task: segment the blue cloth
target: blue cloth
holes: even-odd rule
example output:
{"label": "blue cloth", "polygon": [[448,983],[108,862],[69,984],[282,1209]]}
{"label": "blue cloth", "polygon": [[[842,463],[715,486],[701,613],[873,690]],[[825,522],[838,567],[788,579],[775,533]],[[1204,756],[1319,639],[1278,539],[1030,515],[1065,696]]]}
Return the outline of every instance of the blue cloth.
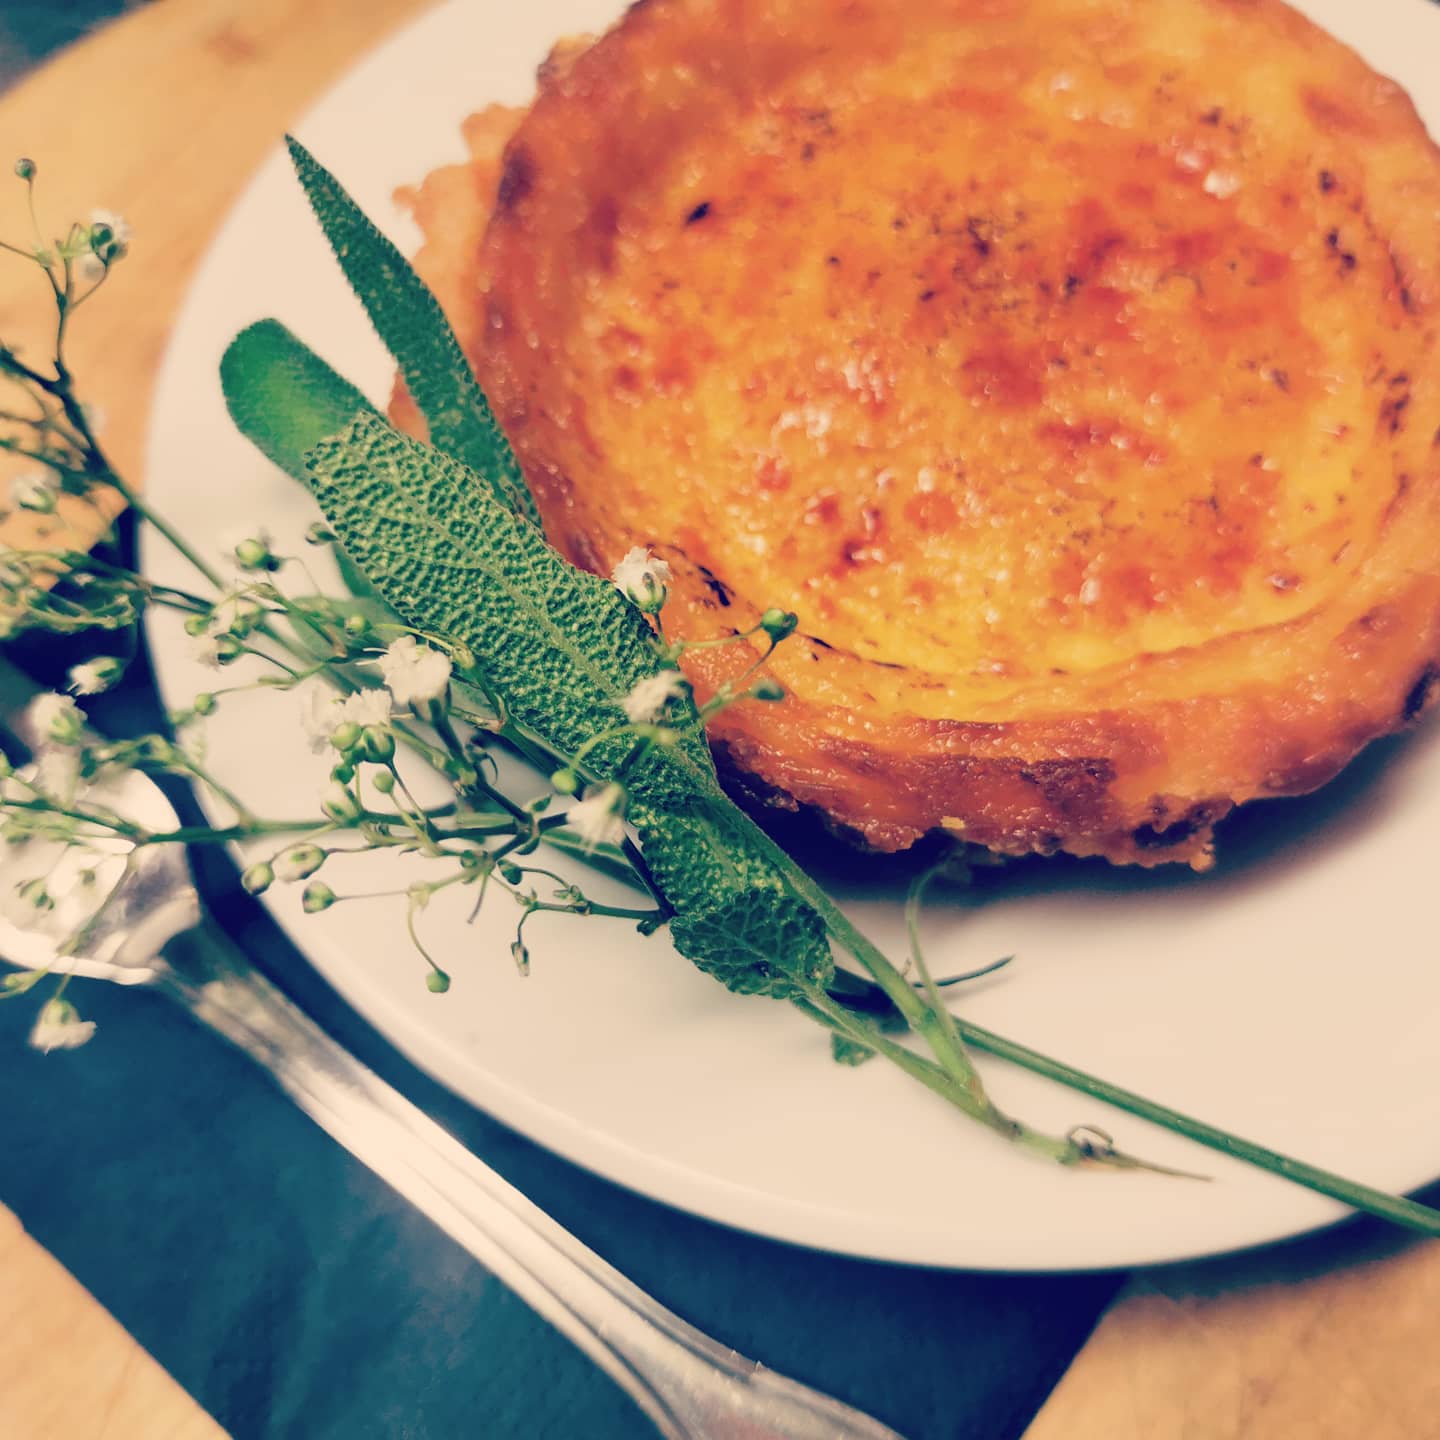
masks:
{"label": "blue cloth", "polygon": [[[72,994],[99,1031],[88,1048],[42,1056],[23,1044],[31,1006],[0,1004],[0,1082],[9,1098],[0,1163],[0,1199],[238,1440],[577,1436],[627,1440],[648,1428],[613,1385],[434,1228],[322,1134],[239,1054],[213,1039],[158,997],[76,981]],[[1021,1433],[1113,1291],[1114,1278],[970,1276],[846,1260],[738,1234],[646,1201],[560,1161],[429,1084],[305,975],[302,996],[352,1046],[552,1214],[666,1304],[739,1350],[869,1410],[915,1440],[1006,1440]],[[266,922],[227,917],[244,943],[280,959]]]}

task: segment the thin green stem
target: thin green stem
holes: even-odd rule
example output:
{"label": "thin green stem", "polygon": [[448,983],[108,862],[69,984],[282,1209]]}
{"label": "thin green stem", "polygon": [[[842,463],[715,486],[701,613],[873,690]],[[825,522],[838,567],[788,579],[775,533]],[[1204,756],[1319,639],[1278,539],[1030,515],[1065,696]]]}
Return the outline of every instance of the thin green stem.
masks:
{"label": "thin green stem", "polygon": [[587,900],[579,905],[538,901],[528,904],[528,909],[533,912],[564,913],[630,920],[638,922],[653,921],[661,917],[659,911],[652,909],[636,909],[611,906]]}
{"label": "thin green stem", "polygon": [[150,525],[190,564],[222,594],[226,587],[219,573],[194,550],[160,513],[149,507],[133,489],[107,465],[105,483],[110,484],[138,517]]}
{"label": "thin green stem", "polygon": [[768,851],[773,862],[783,872],[794,890],[819,913],[831,935],[860,962],[895,1006],[911,1029],[926,1042],[949,1072],[969,1088],[977,1100],[986,1102],[983,1084],[963,1046],[939,1007],[926,1003],[881,950],[858,929],[828,895],[787,854],[756,827],[756,842]]}
{"label": "thin green stem", "polygon": [[1428,1235],[1440,1235],[1440,1211],[1347,1179],[1254,1142],[1239,1137],[1056,1060],[957,1017],[957,1028],[970,1045],[1223,1153],[1364,1211]]}
{"label": "thin green stem", "polygon": [[7,810],[48,814],[76,821],[100,826],[123,838],[134,840],[146,835],[144,828],[135,825],[112,812],[99,813],[55,805],[49,799],[24,800],[16,798],[5,798],[0,804],[0,814]]}
{"label": "thin green stem", "polygon": [[170,831],[148,833],[136,842],[144,845],[161,844],[227,844],[274,834],[310,833],[329,827],[331,822],[323,818],[309,818],[302,820],[254,820],[249,823],[216,828],[202,826],[180,827]]}

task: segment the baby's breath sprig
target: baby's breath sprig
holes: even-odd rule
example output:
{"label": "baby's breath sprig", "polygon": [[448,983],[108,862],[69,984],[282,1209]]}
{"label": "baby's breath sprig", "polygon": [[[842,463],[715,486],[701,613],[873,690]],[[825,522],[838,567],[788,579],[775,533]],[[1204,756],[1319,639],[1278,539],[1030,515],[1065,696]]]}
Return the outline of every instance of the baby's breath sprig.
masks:
{"label": "baby's breath sprig", "polygon": [[[44,547],[0,552],[0,640],[28,630],[64,635],[109,631],[129,635],[147,607],[178,611],[196,660],[228,677],[171,713],[172,732],[105,741],[90,732],[80,702],[113,687],[124,675],[125,657],[102,653],[71,668],[66,694],[41,697],[30,712],[37,753],[24,769],[5,761],[0,806],[0,905],[10,920],[42,925],[80,944],[100,900],[102,866],[157,844],[240,843],[253,852],[241,882],[254,895],[278,886],[302,886],[302,910],[314,915],[387,892],[337,892],[317,873],[337,854],[407,853],[445,872],[407,889],[408,926],[435,991],[449,988],[451,976],[426,952],[419,929],[429,897],[454,885],[507,893],[522,911],[515,944],[529,957],[519,931],[534,913],[559,912],[618,917],[651,928],[664,918],[663,907],[601,905],[527,858],[543,843],[582,855],[646,888],[649,874],[623,827],[624,795],[619,786],[551,815],[552,790],[517,800],[495,783],[485,747],[498,741],[513,743],[548,772],[576,762],[516,733],[499,708],[487,715],[454,689],[454,671],[475,669],[464,647],[424,634],[318,585],[303,557],[285,553],[258,529],[233,538],[213,561],[150,508],[116,472],[98,438],[96,415],[77,395],[65,352],[70,319],[128,254],[134,237],[121,216],[99,210],[53,237],[43,228],[36,198],[37,166],[26,159],[14,168],[27,193],[33,233],[25,243],[0,242],[0,249],[39,269],[56,303],[51,361],[42,365],[26,359],[21,347],[0,338],[0,380],[15,398],[0,403],[0,447],[28,465],[11,482],[14,506],[49,515],[66,496],[92,504],[100,490],[113,490],[188,559],[196,577],[190,588],[160,585],[100,554]],[[257,816],[206,767],[203,726],[233,695],[275,689],[294,692],[311,745],[332,761],[309,815],[291,820]],[[184,776],[230,811],[230,822],[158,832],[114,809],[105,797],[129,771]],[[35,1039],[50,1048],[80,1043],[93,1032],[56,988]],[[678,677],[649,696],[629,699],[637,743],[663,743],[665,699],[684,692]],[[421,804],[396,757],[401,750],[448,781],[452,798],[438,805]],[[664,603],[664,568],[639,579],[657,606]],[[334,546],[330,527],[316,523],[304,537],[309,546]],[[8,997],[32,991],[36,980],[5,985]]]}

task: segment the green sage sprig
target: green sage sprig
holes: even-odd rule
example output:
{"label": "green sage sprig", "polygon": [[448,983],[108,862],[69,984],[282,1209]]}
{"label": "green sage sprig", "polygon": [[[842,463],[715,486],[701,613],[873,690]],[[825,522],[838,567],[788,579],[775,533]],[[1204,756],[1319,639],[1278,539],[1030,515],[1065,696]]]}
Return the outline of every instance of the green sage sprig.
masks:
{"label": "green sage sprig", "polygon": [[[297,593],[279,578],[291,561],[257,535],[235,547],[242,578],[231,583],[158,516],[141,511],[197,568],[194,591],[162,587],[95,557],[52,551],[3,556],[0,589],[8,624],[62,630],[128,626],[146,605],[175,607],[218,668],[246,659],[272,671],[203,696],[173,718],[180,730],[199,723],[234,689],[325,684],[323,739],[334,759],[319,814],[294,821],[255,818],[234,795],[235,824],[156,835],[109,811],[83,788],[110,766],[176,770],[225,798],[193,750],[159,735],[113,745],[91,740],[73,701],[44,698],[48,737],[35,770],[5,774],[0,801],[0,840],[22,847],[218,842],[272,838],[280,848],[251,862],[244,883],[257,892],[277,883],[303,884],[309,912],[344,902],[316,873],[339,849],[404,850],[429,858],[442,873],[405,893],[411,931],[440,991],[449,977],[424,947],[416,925],[431,894],[453,885],[507,891],[522,912],[510,952],[523,973],[529,963],[524,921],[549,909],[627,919],[647,933],[667,923],[678,950],[732,990],[786,1001],[828,1029],[842,1059],[882,1058],[999,1134],[1064,1164],[1137,1165],[1093,1127],[1055,1138],[1033,1131],[995,1106],[970,1054],[982,1049],[1195,1140],[1410,1228],[1440,1234],[1440,1214],[1238,1139],[953,1016],[916,947],[917,987],[849,919],[816,882],[723,794],[704,739],[704,722],[718,705],[778,698],[768,678],[698,707],[675,667],[686,641],[658,634],[650,621],[665,605],[665,566],[636,551],[611,583],[573,568],[546,544],[520,470],[438,308],[412,270],[315,159],[291,142],[297,169],[335,252],[427,419],[430,445],[397,434],[358,390],[274,321],[237,336],[221,375],[236,423],[273,461],[311,486],[327,518],[309,538],[337,550],[356,601]],[[134,497],[101,452],[63,361],[64,328],[81,268],[102,279],[125,249],[114,225],[92,220],[50,246],[8,246],[43,267],[58,295],[54,373],[23,364],[0,342],[0,368],[40,409],[6,440],[82,495],[101,483]],[[541,844],[556,844],[616,863],[651,900],[637,908],[601,906],[532,858]],[[505,742],[549,774],[542,794],[506,794],[486,769],[485,746]],[[36,1025],[36,1044],[82,1044],[94,1030],[63,996],[63,977]],[[450,782],[453,802],[420,806],[394,761],[403,745]],[[99,660],[77,668],[74,687],[82,696],[114,682],[118,668]],[[37,913],[54,904],[43,879],[23,880],[14,898]],[[774,647],[794,631],[795,617],[770,611],[759,624]],[[29,974],[5,982],[4,993],[25,994],[38,982]],[[378,653],[385,689],[364,672]]]}

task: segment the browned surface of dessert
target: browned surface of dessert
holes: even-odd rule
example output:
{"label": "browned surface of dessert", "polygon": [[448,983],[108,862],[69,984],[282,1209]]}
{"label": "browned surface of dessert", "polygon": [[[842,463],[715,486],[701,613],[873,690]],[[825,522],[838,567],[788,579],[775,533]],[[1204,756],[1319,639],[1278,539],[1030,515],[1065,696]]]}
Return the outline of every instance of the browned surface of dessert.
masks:
{"label": "browned surface of dessert", "polygon": [[[795,609],[802,627],[769,666],[790,694],[781,706],[734,706],[713,727],[722,756],[773,801],[814,805],[879,848],[902,848],[938,826],[1005,853],[1066,851],[1140,863],[1208,860],[1211,824],[1238,802],[1313,789],[1370,740],[1412,719],[1428,699],[1440,640],[1440,158],[1402,91],[1277,0],[648,0],[589,50],[571,45],[545,71],[529,112],[488,112],[471,126],[475,163],[432,176],[416,204],[430,242],[422,259],[528,472],[555,545],[601,572],[633,545],[652,545],[676,570],[666,629],[695,639],[749,627],[766,605]],[[746,643],[687,655],[686,668],[704,695],[754,659]]]}

